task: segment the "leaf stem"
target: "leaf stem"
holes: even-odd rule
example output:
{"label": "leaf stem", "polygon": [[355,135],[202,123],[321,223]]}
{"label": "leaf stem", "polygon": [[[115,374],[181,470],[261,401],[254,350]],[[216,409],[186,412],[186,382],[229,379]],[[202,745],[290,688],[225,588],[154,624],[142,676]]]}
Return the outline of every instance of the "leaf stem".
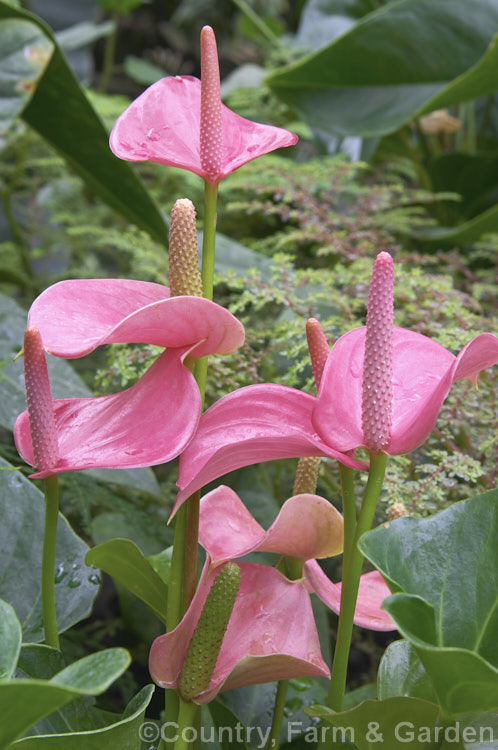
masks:
{"label": "leaf stem", "polygon": [[55,557],[59,502],[58,475],[53,475],[45,479],[45,522],[42,557],[42,576],[41,585],[42,607],[42,618],[46,644],[56,649],[60,650],[55,607]]}

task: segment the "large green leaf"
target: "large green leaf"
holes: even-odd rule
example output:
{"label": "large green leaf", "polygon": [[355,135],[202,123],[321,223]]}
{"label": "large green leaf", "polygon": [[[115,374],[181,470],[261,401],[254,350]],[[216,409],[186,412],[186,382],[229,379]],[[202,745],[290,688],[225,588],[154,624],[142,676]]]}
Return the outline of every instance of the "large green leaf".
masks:
{"label": "large green leaf", "polygon": [[[0,459],[0,549],[0,597],[12,605],[22,625],[24,641],[38,642],[44,639],[41,615],[41,565],[45,508],[44,496],[34,485],[5,461]],[[56,550],[55,595],[58,628],[61,633],[87,616],[99,591],[100,577],[97,569],[85,565],[85,556],[89,549],[85,542],[76,535],[63,516],[59,515]]]}
{"label": "large green leaf", "polygon": [[78,731],[69,725],[64,733],[27,737],[18,741],[15,747],[27,748],[40,748],[40,750],[136,750],[141,728],[144,724],[144,716],[154,691],[154,685],[147,685],[131,700],[121,717],[116,717],[116,721],[100,728],[86,731]]}
{"label": "large green leaf", "polygon": [[[437,698],[445,713],[449,715],[475,711],[484,711],[498,708],[498,670],[476,652],[469,649],[453,647],[440,647],[435,639],[431,641],[431,635],[435,635],[435,625],[434,608],[420,597],[407,594],[396,594],[385,601],[383,605],[396,623],[398,629],[413,645],[425,669],[430,676]],[[496,640],[496,627],[493,634]]]}
{"label": "large green leaf", "polygon": [[29,679],[7,680],[0,682],[0,714],[2,718],[0,725],[0,749],[5,748],[41,719],[78,697],[84,695],[97,695],[105,691],[111,683],[124,672],[130,662],[129,653],[120,648],[113,648],[90,655],[72,664],[58,673],[48,681]]}
{"label": "large green leaf", "polygon": [[[107,132],[69,66],[53,34],[43,21],[34,15],[0,0],[0,21],[19,24],[22,20],[31,29],[40,31],[45,38],[47,47],[53,47],[53,52],[41,75],[30,83],[31,96],[23,99],[21,105],[16,96],[15,106],[26,122],[60,153],[93,191],[112,208],[146,231],[155,239],[163,244],[167,244],[167,229],[159,210],[140,180],[129,164],[116,158],[109,149]],[[0,119],[11,117],[14,111],[7,89],[3,96],[0,87]],[[15,87],[22,87],[26,75],[18,64],[15,74],[17,79],[14,83]]]}
{"label": "large green leaf", "polygon": [[119,584],[123,586],[148,605],[161,620],[165,622],[166,607],[168,587],[141,552],[138,546],[128,539],[112,539],[91,549],[87,554],[86,559],[87,563],[95,566],[107,573]]}
{"label": "large green leaf", "polygon": [[7,679],[11,677],[16,667],[20,651],[22,638],[22,630],[18,619],[12,607],[4,601],[0,599],[0,680]]}
{"label": "large green leaf", "polygon": [[498,27],[498,6],[494,0],[419,0],[400,0],[379,8],[362,19],[349,31],[321,50],[272,75],[267,81],[276,94],[298,111],[307,122],[337,135],[378,136],[395,130],[424,113],[491,93],[498,89],[498,45],[493,37]]}
{"label": "large green leaf", "polygon": [[387,698],[399,696],[407,696],[437,702],[431,682],[419,658],[412,645],[407,640],[400,640],[390,644],[384,653],[378,670],[377,683],[378,698],[382,700]]}
{"label": "large green leaf", "polygon": [[440,704],[448,714],[490,709],[498,706],[498,592],[495,584],[498,579],[498,558],[496,554],[496,541],[498,529],[498,491],[494,490],[473,499],[457,503],[441,513],[425,519],[404,518],[378,528],[362,537],[359,547],[400,593],[388,598],[384,605],[395,621],[400,631],[413,645],[432,682]]}
{"label": "large green leaf", "polygon": [[[67,731],[87,731],[103,727],[107,723],[101,712],[95,706],[95,699],[90,696],[81,696],[60,708],[38,722],[29,730],[28,735],[58,734]],[[63,653],[43,644],[24,644],[22,647],[15,675],[16,679],[32,679],[48,681],[69,665]]]}
{"label": "large green leaf", "polygon": [[352,741],[358,750],[372,750],[379,747],[393,750],[407,746],[412,750],[438,750],[442,744],[441,740],[426,735],[422,740],[417,739],[419,731],[425,727],[432,729],[437,726],[440,713],[439,707],[427,701],[409,697],[396,697],[380,701],[368,700],[348,711],[336,713],[323,706],[314,706],[306,711],[312,716],[320,717],[325,724],[330,725],[327,737],[331,747],[340,746],[341,736]]}

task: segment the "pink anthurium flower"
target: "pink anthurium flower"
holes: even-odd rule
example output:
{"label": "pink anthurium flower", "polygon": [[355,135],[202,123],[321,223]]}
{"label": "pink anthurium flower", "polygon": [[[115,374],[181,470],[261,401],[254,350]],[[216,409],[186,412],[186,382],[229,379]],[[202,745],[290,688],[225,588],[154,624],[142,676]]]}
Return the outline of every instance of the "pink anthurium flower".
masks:
{"label": "pink anthurium flower", "polygon": [[[250,552],[263,551],[296,557],[304,560],[304,579],[309,590],[317,595],[335,614],[340,612],[341,583],[335,584],[324,573],[314,558],[330,557],[342,552],[343,538],[343,520],[337,510],[324,498],[311,494],[296,495],[285,502],[273,524],[266,532],[252,516],[236,493],[226,486],[220,486],[200,499],[199,540],[214,565],[244,556]],[[395,626],[390,616],[381,609],[382,601],[392,593],[379,572],[374,571],[361,576],[354,621],[358,626],[375,630],[394,630]]]}
{"label": "pink anthurium flower", "polygon": [[201,80],[191,76],[166,77],[153,84],[134,101],[116,121],[110,137],[110,148],[119,158],[132,161],[148,160],[189,170],[212,183],[218,182],[246,163],[278,148],[294,145],[298,137],[284,129],[247,120],[220,103],[219,72],[214,33],[210,27],[204,27],[201,33]]}
{"label": "pink anthurium flower", "polygon": [[[47,289],[33,302],[28,319],[28,327],[38,329],[46,351],[58,357],[73,358],[83,356],[105,343],[148,343],[167,348],[135,385],[120,393],[93,398],[56,399],[53,403],[59,450],[59,462],[32,475],[36,477],[90,468],[130,468],[166,462],[177,456],[189,442],[197,426],[201,408],[199,392],[191,371],[183,364],[186,357],[195,358],[212,353],[229,353],[241,346],[244,339],[244,327],[225,309],[206,299],[188,296],[170,297],[168,288],[154,283],[118,279],[65,280]],[[27,463],[36,466],[27,411],[23,412],[16,421],[14,432],[17,449]]]}
{"label": "pink anthurium flower", "polygon": [[[366,331],[364,327],[351,331],[340,338],[328,355],[316,398],[294,389],[276,385],[255,385],[240,389],[222,398],[203,414],[194,439],[183,454],[180,464],[178,483],[180,490],[173,511],[194,491],[229,471],[261,461],[290,457],[317,455],[335,457],[346,466],[363,467],[349,452],[361,447],[367,447],[362,424],[362,395],[364,354]],[[392,339],[392,414],[389,439],[381,450],[391,455],[411,452],[425,441],[435,425],[439,411],[453,383],[463,378],[475,382],[479,371],[498,362],[498,337],[488,333],[480,334],[466,344],[457,356],[429,338],[409,330],[394,327]]]}
{"label": "pink anthurium flower", "polygon": [[[191,698],[194,703],[201,704],[209,702],[220,692],[248,685],[307,676],[330,676],[329,670],[321,655],[318,637],[308,594],[302,580],[290,581],[274,568],[248,563],[240,563],[240,585],[215,666],[207,687]],[[166,688],[178,688],[185,657],[208,594],[222,566],[213,569],[208,558],[205,565],[196,593],[184,618],[174,630],[157,638],[153,643],[149,659],[149,666],[152,677],[157,684]]]}

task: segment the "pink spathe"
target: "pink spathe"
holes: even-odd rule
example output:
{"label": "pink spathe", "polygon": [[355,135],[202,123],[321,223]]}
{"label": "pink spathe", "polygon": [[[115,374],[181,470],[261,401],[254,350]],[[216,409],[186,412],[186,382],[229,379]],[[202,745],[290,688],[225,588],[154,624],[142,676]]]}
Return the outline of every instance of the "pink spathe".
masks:
{"label": "pink spathe", "polygon": [[[272,552],[299,558],[305,561],[303,576],[308,590],[316,594],[333,612],[340,613],[341,583],[335,584],[323,572],[315,559],[340,554],[343,546],[343,518],[328,501],[317,495],[305,494],[294,496],[284,503],[276,519],[266,532],[255,520],[235,492],[226,486],[220,486],[200,499],[199,540],[214,565],[258,551]],[[392,593],[379,572],[374,571],[361,576],[360,589],[355,612],[355,624],[369,629],[389,631],[396,628],[389,615],[381,609],[382,601]]]}
{"label": "pink spathe", "polygon": [[190,76],[166,77],[152,85],[135,100],[116,121],[110,137],[110,148],[119,158],[131,161],[141,161],[148,160],[188,170],[211,182],[218,182],[246,163],[278,148],[294,145],[298,137],[284,129],[247,120],[221,104],[222,148],[222,158],[218,169],[214,172],[214,163],[211,159],[203,165],[201,159],[200,136],[201,110],[201,80]]}
{"label": "pink spathe", "polygon": [[[179,492],[173,511],[195,490],[235,469],[263,461],[292,457],[313,456],[333,457],[351,468],[366,468],[354,455],[356,448],[369,448],[364,433],[362,418],[363,380],[366,327],[349,331],[337,341],[328,355],[323,372],[319,375],[320,385],[317,398],[292,388],[269,384],[248,386],[225,396],[204,413],[194,438],[181,457],[178,480]],[[432,339],[406,329],[394,327],[392,331],[392,417],[388,439],[381,451],[391,455],[407,453],[419,447],[428,437],[435,425],[439,411],[453,383],[465,377],[475,383],[479,371],[498,363],[498,337],[484,332],[467,343],[457,356]]]}
{"label": "pink spathe", "polygon": [[[319,641],[309,597],[303,581],[289,581],[278,571],[270,567],[247,563],[240,563],[241,576],[239,589],[209,686],[192,700],[200,705],[209,702],[220,692],[248,685],[307,676],[330,676],[329,670],[321,655]],[[186,652],[208,593],[220,568],[211,568],[209,558],[206,563],[193,600],[181,623],[171,632],[157,638],[150,649],[149,666],[152,677],[157,684],[166,688],[176,688]]]}
{"label": "pink spathe", "polygon": [[[39,329],[45,350],[59,357],[73,358],[83,356],[105,343],[147,343],[167,348],[135,385],[122,392],[107,396],[91,398],[56,399],[53,403],[60,458],[56,465],[47,467],[31,476],[42,477],[51,474],[90,468],[131,468],[162,463],[176,457],[185,448],[197,427],[201,406],[200,394],[193,375],[184,364],[185,357],[195,358],[212,353],[230,353],[243,344],[244,327],[225,309],[208,300],[191,296],[169,297],[169,290],[161,285],[145,282],[116,279],[62,281],[49,288],[35,300],[29,314],[28,325]],[[18,451],[27,463],[36,465],[27,411],[16,420],[14,434]]]}

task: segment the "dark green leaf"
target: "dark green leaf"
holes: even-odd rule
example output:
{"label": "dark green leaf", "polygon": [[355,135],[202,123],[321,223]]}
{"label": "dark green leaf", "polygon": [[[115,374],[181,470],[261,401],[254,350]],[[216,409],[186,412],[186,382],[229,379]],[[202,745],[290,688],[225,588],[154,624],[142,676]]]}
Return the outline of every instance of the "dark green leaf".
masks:
{"label": "dark green leaf", "polygon": [[412,642],[421,661],[433,684],[441,705],[448,714],[498,707],[498,594],[496,588],[498,577],[498,559],[496,555],[496,541],[498,529],[498,491],[494,490],[467,501],[457,503],[441,513],[425,519],[403,518],[378,528],[362,537],[360,544],[362,550],[388,580],[403,592],[387,599],[384,605],[395,621],[401,633]]}
{"label": "dark green leaf", "polygon": [[143,688],[129,703],[121,717],[117,716],[115,722],[94,730],[67,733],[71,727],[67,727],[66,732],[55,735],[26,737],[17,743],[21,748],[39,748],[43,750],[137,750],[137,740],[140,736],[140,729],[144,723],[145,711],[150,702],[154,689],[154,685],[148,685]]}
{"label": "dark green leaf", "polygon": [[167,586],[134,543],[128,539],[112,539],[91,549],[85,558],[88,564],[94,565],[110,575],[119,584],[123,586],[148,605],[163,622],[165,621],[167,594]]}
{"label": "dark green leaf", "polygon": [[0,714],[2,718],[0,725],[0,749],[5,748],[41,719],[81,695],[96,695],[105,691],[111,683],[124,672],[130,662],[129,654],[123,649],[117,648],[99,652],[86,657],[72,664],[47,681],[28,679],[20,679],[7,681],[0,683]]}
{"label": "dark green leaf", "polygon": [[107,132],[65,59],[50,30],[40,19],[24,10],[14,8],[4,0],[0,0],[0,21],[20,20],[40,30],[49,44],[55,47],[43,74],[39,77],[30,99],[24,102],[23,119],[64,157],[68,163],[97,195],[115,210],[146,231],[155,239],[163,244],[167,244],[167,228],[157,207],[140,180],[129,164],[116,158],[109,149]]}
{"label": "dark green leaf", "polygon": [[0,599],[0,680],[7,679],[11,677],[16,667],[20,651],[22,638],[22,632],[20,624],[12,607],[4,601]]}
{"label": "dark green leaf", "polygon": [[299,112],[308,123],[338,135],[376,136],[394,131],[422,114],[491,93],[498,89],[498,45],[493,37],[498,27],[498,6],[491,0],[476,0],[471,4],[466,0],[401,0],[379,8],[362,19],[349,31],[324,48],[271,76],[267,81],[276,94]]}
{"label": "dark green leaf", "polygon": [[[12,605],[21,623],[24,642],[38,642],[44,639],[41,615],[40,571],[42,551],[45,505],[43,494],[28,480],[5,461],[0,458],[0,514],[2,521],[0,528],[0,597]],[[98,571],[86,565],[84,559],[89,547],[73,531],[63,516],[59,515],[57,534],[55,575],[55,593],[58,629],[62,632],[89,615],[99,590],[100,578]]]}
{"label": "dark green leaf", "polygon": [[412,645],[407,640],[400,640],[390,644],[383,655],[379,668],[377,679],[378,698],[382,700],[390,697],[405,696],[420,698],[433,702],[437,702],[431,682],[419,658]]}
{"label": "dark green leaf", "polygon": [[[397,697],[379,701],[367,700],[351,710],[344,712],[336,713],[323,706],[313,706],[306,712],[313,716],[319,716],[330,727],[326,737],[329,742],[335,741],[340,745],[341,735],[353,742],[359,750],[372,750],[377,747],[383,747],[390,750],[407,747],[411,750],[437,750],[441,745],[441,741],[425,737],[422,741],[418,739],[418,730],[426,728],[432,729],[437,726],[440,713],[439,707],[432,703],[415,698],[405,697]],[[410,742],[412,731],[415,738]]]}

